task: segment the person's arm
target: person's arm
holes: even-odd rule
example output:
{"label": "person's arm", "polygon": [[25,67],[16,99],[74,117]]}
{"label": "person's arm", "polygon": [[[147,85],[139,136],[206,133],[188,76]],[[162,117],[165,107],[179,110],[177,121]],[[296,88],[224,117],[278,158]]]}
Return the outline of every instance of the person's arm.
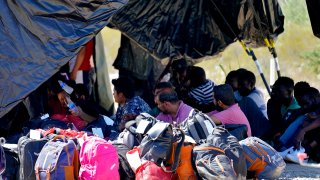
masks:
{"label": "person's arm", "polygon": [[78,116],[82,119],[88,123],[89,123],[95,120],[96,118],[86,113],[82,110],[80,106],[77,106],[77,111],[72,110],[68,110],[70,111],[72,115],[77,116]]}
{"label": "person's arm", "polygon": [[222,123],[218,118],[213,115],[211,116],[210,117],[215,124],[218,125],[222,124]]}
{"label": "person's arm", "polygon": [[86,50],[86,49],[85,45],[80,51],[76,59],[76,61],[73,69],[71,73],[70,78],[71,80],[75,80],[77,75],[77,73],[82,63],[83,63]]}
{"label": "person's arm", "polygon": [[301,141],[304,139],[304,136],[306,132],[310,131],[319,127],[320,127],[320,119],[317,119],[313,121],[308,125],[300,130],[296,138],[296,140],[300,142]]}

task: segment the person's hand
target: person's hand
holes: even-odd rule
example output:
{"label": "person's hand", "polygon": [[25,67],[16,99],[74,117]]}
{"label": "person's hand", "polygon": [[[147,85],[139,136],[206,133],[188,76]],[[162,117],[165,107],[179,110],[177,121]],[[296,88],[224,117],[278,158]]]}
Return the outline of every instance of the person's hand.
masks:
{"label": "person's hand", "polygon": [[297,142],[302,142],[304,138],[305,132],[306,131],[300,130],[295,139]]}
{"label": "person's hand", "polygon": [[62,107],[67,107],[67,103],[68,104],[66,97],[69,95],[64,91],[61,92],[57,94],[59,100]]}
{"label": "person's hand", "polygon": [[75,81],[77,76],[77,71],[75,70],[73,70],[70,75],[70,79]]}
{"label": "person's hand", "polygon": [[77,108],[69,109],[70,113],[74,116],[80,116],[82,110],[79,106],[75,107]]}
{"label": "person's hand", "polygon": [[133,120],[138,116],[134,114],[126,114],[123,116],[123,120],[127,121],[132,120]]}

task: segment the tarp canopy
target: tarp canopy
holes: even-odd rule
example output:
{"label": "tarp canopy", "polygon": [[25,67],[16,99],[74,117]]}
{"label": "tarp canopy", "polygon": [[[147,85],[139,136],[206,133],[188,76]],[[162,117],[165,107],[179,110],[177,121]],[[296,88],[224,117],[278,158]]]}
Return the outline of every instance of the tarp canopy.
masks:
{"label": "tarp canopy", "polygon": [[[0,84],[0,118],[20,101],[59,70],[59,68],[65,64],[76,55],[80,48],[105,26],[109,23],[110,17],[119,9],[112,19],[112,26],[120,30],[124,34],[157,59],[162,59],[175,56],[189,57],[193,59],[198,59],[208,56],[212,56],[222,51],[226,46],[235,41],[236,35],[242,38],[251,46],[258,47],[263,45],[261,37],[267,35],[276,36],[283,31],[283,17],[279,6],[276,0],[167,0],[160,1],[156,0],[132,0],[127,4],[126,0],[109,1],[101,0],[72,0],[68,1],[62,0],[0,0]],[[255,11],[259,18],[254,18]]]}
{"label": "tarp canopy", "polygon": [[109,23],[111,15],[127,3],[127,0],[105,1],[107,0],[73,0],[69,1],[61,0],[0,0],[0,79],[0,118],[31,92],[57,72],[61,66],[65,64],[76,55],[82,45],[94,37],[94,35]]}
{"label": "tarp canopy", "polygon": [[111,25],[117,28],[132,40],[138,43],[143,48],[155,57],[161,59],[169,57],[181,56],[186,58],[197,59],[215,55],[223,50],[238,37],[245,41],[248,46],[253,47],[258,47],[265,46],[263,39],[266,37],[274,37],[283,32],[284,17],[277,0],[180,0],[176,1],[170,0],[150,0],[146,1],[138,0],[130,0],[127,5],[112,17]]}

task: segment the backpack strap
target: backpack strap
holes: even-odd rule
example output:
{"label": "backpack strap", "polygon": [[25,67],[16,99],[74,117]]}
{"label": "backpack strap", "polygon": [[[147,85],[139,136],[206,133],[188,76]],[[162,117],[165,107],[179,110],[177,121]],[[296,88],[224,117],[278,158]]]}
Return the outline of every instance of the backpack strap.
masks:
{"label": "backpack strap", "polygon": [[185,136],[184,132],[180,129],[175,129],[178,131],[180,131],[181,137],[180,141],[177,145],[176,150],[174,152],[174,161],[171,168],[172,171],[176,171],[177,168],[179,164],[181,150],[184,143],[185,137]]}
{"label": "backpack strap", "polygon": [[179,164],[180,159],[180,155],[182,147],[184,143],[185,137],[184,131],[178,128],[175,128],[176,131],[180,131],[181,137],[180,141],[179,142],[176,147],[175,151],[174,152],[174,157],[173,162],[171,166],[171,169],[168,171],[165,167],[163,163],[161,165],[162,169],[166,172],[174,172],[176,171]]}
{"label": "backpack strap", "polygon": [[64,142],[67,142],[66,136],[62,135],[57,135],[55,136],[54,136],[52,140],[54,141],[60,139]]}
{"label": "backpack strap", "polygon": [[189,113],[188,118],[192,118],[192,117],[194,114],[196,110],[194,109],[192,109]]}
{"label": "backpack strap", "polygon": [[37,165],[36,164],[35,169],[36,180],[40,180],[39,170],[39,166]]}
{"label": "backpack strap", "polygon": [[50,180],[50,172],[51,164],[49,164],[48,168],[46,170],[46,180]]}
{"label": "backpack strap", "polygon": [[202,138],[200,137],[205,137],[207,136],[203,129],[202,128],[196,116],[198,116],[200,115],[196,113],[194,114],[193,115],[194,126],[196,130],[199,135],[200,140]]}
{"label": "backpack strap", "polygon": [[168,127],[170,125],[169,123],[159,122],[155,124],[147,133],[149,137],[153,140],[157,139]]}

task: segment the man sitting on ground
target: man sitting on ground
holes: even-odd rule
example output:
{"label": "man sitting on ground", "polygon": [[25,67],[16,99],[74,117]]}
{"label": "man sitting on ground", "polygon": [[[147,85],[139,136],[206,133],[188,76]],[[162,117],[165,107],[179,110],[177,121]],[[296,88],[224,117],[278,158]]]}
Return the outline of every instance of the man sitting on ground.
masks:
{"label": "man sitting on ground", "polygon": [[296,99],[299,105],[301,106],[301,96],[305,94],[305,90],[309,88],[310,88],[310,84],[308,82],[302,81],[297,82],[294,86],[294,96]]}
{"label": "man sitting on ground", "polygon": [[189,115],[191,110],[193,110],[193,108],[186,104],[181,100],[179,100],[177,93],[174,91],[170,92],[162,92],[157,96],[156,97],[156,101],[157,105],[161,112],[156,118],[162,121],[174,124],[179,124],[185,121]]}
{"label": "man sitting on ground", "polygon": [[291,78],[287,77],[279,77],[274,84],[272,88],[271,97],[268,101],[267,106],[268,119],[270,120],[271,125],[270,138],[275,139],[280,136],[291,123],[302,114],[300,107],[298,103],[293,95],[294,86],[294,82]]}
{"label": "man sitting on ground", "polygon": [[203,68],[196,66],[190,66],[187,71],[187,77],[189,81],[189,89],[187,97],[184,101],[187,104],[205,113],[209,112],[214,110],[213,97],[214,82],[209,79],[206,78],[206,74]]}
{"label": "man sitting on ground", "polygon": [[238,68],[240,69],[234,70],[229,72],[226,77],[225,84],[229,84],[232,87],[234,94],[236,102],[240,101],[241,100],[241,96],[238,91],[238,78],[240,74],[244,71],[248,71],[247,70],[243,68]]}
{"label": "man sitting on ground", "polygon": [[210,114],[211,119],[213,120],[215,124],[219,125],[220,124],[243,124],[247,126],[247,134],[249,138],[251,135],[251,128],[248,120],[245,115],[242,111],[237,103],[235,102],[234,95],[233,91],[231,86],[227,84],[225,84],[221,85],[215,86],[214,91],[214,102],[216,106],[216,108],[221,110],[220,112],[216,111]]}
{"label": "man sitting on ground", "polygon": [[[174,89],[173,85],[169,82],[162,82],[158,83],[155,87],[154,92],[154,101],[156,105],[156,98],[161,92],[170,92],[174,91]],[[157,106],[156,106],[148,113],[154,117],[158,116],[161,111],[160,110]]]}
{"label": "man sitting on ground", "polygon": [[[265,117],[267,118],[267,107],[265,102],[264,99],[263,93],[255,87],[256,79],[255,75],[250,71],[246,70],[239,74],[238,79],[238,91],[242,98],[247,97],[253,100]],[[242,99],[239,100],[239,101],[240,102]]]}
{"label": "man sitting on ground", "polygon": [[[238,91],[241,96],[241,98],[238,102],[239,105],[241,109],[244,113],[249,121],[250,124],[252,129],[252,135],[257,137],[261,137],[267,133],[270,127],[270,123],[268,119],[267,118],[267,108],[262,92],[255,87],[256,79],[255,75],[250,71],[246,70],[246,71],[241,72],[238,77]],[[261,127],[265,127],[263,128],[261,130]]]}
{"label": "man sitting on ground", "polygon": [[[290,125],[286,130],[284,134],[278,140],[275,148],[279,151],[283,151],[280,154],[288,160],[295,162],[299,162],[297,155],[300,151],[300,153],[306,152],[313,160],[319,161],[319,157],[316,146],[319,146],[319,140],[320,118],[314,115],[319,112],[320,102],[320,96],[319,92],[316,88],[310,87],[304,90],[304,94],[300,94],[300,104],[302,109],[306,114],[298,118],[292,123]],[[290,147],[294,145],[294,151]],[[286,148],[290,148],[286,150]]]}
{"label": "man sitting on ground", "polygon": [[141,113],[145,112],[149,112],[151,110],[148,104],[142,99],[138,96],[134,96],[134,85],[133,81],[129,78],[125,77],[119,77],[118,79],[114,79],[113,78],[112,83],[114,86],[114,90],[113,95],[115,100],[118,104],[118,108],[116,114],[112,118],[115,122],[115,127],[117,127],[121,132],[125,127],[125,123],[130,120],[132,120]]}

